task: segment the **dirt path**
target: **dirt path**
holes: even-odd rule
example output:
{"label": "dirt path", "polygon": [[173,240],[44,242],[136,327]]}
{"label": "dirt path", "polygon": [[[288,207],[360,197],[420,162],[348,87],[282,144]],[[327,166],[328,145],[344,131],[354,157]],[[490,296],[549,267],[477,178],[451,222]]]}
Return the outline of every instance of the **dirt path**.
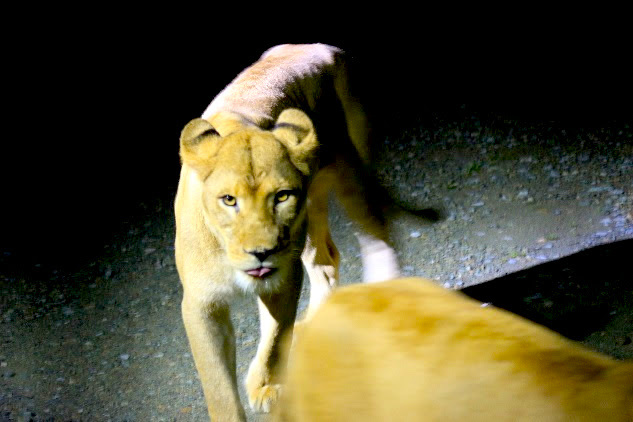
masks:
{"label": "dirt path", "polygon": [[[463,112],[449,118],[438,116],[421,121],[408,121],[405,130],[385,131],[376,171],[392,195],[415,206],[434,206],[443,212],[443,219],[433,224],[403,215],[392,221],[392,234],[405,274],[430,277],[449,288],[461,288],[476,297],[530,317],[618,358],[633,358],[633,287],[629,269],[633,235],[633,127],[619,123],[600,129],[576,129],[547,124],[536,125]],[[139,204],[121,228],[90,262],[68,268],[46,266],[4,250],[0,255],[0,421],[207,421],[203,397],[179,314],[181,291],[173,260],[173,218],[171,209],[172,191]],[[256,309],[251,299],[243,298],[234,306],[239,370],[242,377],[255,350],[258,339]],[[332,231],[342,256],[341,276],[343,284],[360,280],[360,262],[353,234],[355,228],[333,204]],[[266,420],[263,416],[251,415],[252,420]],[[306,306],[305,285],[301,308]]]}

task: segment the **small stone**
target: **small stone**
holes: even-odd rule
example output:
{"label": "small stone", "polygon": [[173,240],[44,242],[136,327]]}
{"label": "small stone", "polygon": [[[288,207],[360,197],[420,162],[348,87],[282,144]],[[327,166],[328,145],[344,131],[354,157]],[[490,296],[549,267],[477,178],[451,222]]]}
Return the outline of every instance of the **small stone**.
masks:
{"label": "small stone", "polygon": [[608,191],[611,189],[610,186],[595,186],[590,188],[586,191],[589,193],[600,193]]}
{"label": "small stone", "polygon": [[528,190],[522,190],[517,193],[516,198],[521,200],[522,199],[526,199],[529,197],[529,193]]}
{"label": "small stone", "polygon": [[410,233],[410,237],[415,238],[419,238],[421,235],[422,234],[418,231],[414,231]]}

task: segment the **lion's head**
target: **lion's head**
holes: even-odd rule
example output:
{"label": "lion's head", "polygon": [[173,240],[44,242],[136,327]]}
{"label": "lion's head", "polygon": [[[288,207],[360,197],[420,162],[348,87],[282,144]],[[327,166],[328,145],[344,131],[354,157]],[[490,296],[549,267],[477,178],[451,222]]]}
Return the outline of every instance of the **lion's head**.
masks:
{"label": "lion's head", "polygon": [[237,283],[246,290],[263,291],[273,289],[292,269],[292,264],[300,255],[304,240],[304,201],[307,181],[314,169],[318,144],[312,122],[303,112],[295,109],[287,109],[280,115],[273,129],[269,131],[252,126],[243,126],[237,130],[220,135],[206,119],[194,119],[184,129],[181,135],[180,152],[183,163],[194,169],[202,184],[201,204],[206,225],[218,240],[226,255],[228,264],[235,269]]}

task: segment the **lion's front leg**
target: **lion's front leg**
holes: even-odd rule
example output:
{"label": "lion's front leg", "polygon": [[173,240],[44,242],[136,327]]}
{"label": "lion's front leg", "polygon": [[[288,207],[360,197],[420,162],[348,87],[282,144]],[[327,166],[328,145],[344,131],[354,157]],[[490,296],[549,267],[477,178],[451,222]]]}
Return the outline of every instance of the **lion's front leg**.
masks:
{"label": "lion's front leg", "polygon": [[194,299],[189,298],[185,295],[182,304],[182,314],[187,336],[189,340],[195,363],[202,385],[208,408],[209,415],[213,421],[245,421],[246,417],[239,398],[236,374],[235,339],[232,325],[230,320],[228,307],[223,304],[216,304],[208,305]]}
{"label": "lion's front leg", "polygon": [[307,238],[306,245],[302,254],[302,260],[308,274],[310,283],[310,296],[308,309],[305,315],[304,319],[309,319],[338,284],[339,276],[339,253],[335,245],[332,240],[327,226],[310,230]]}
{"label": "lion's front leg", "polygon": [[307,271],[310,283],[310,296],[308,309],[304,319],[309,319],[334,288],[338,285],[340,256],[329,231],[328,210],[328,199],[332,185],[337,179],[336,168],[331,165],[322,169],[316,174],[308,191],[307,210],[308,220],[306,244],[301,256],[303,264]]}
{"label": "lion's front leg", "polygon": [[253,411],[260,412],[269,412],[273,403],[278,399],[281,389],[277,373],[286,363],[280,361],[286,353],[281,349],[284,345],[283,338],[291,333],[295,318],[302,280],[302,269],[299,262],[295,262],[291,279],[283,285],[278,293],[266,294],[260,294],[258,298],[258,305],[260,321],[260,340],[256,354],[250,365],[246,379],[246,389],[250,406]]}

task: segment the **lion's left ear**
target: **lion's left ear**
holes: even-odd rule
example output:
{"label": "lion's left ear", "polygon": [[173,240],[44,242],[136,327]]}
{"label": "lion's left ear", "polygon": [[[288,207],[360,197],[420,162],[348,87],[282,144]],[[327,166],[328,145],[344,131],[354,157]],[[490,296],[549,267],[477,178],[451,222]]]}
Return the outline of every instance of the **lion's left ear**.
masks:
{"label": "lion's left ear", "polygon": [[309,117],[303,112],[297,109],[286,109],[281,113],[276,122],[273,131],[274,136],[284,144],[288,150],[290,158],[294,165],[305,175],[310,174],[315,164],[318,145],[317,139],[313,124]]}

